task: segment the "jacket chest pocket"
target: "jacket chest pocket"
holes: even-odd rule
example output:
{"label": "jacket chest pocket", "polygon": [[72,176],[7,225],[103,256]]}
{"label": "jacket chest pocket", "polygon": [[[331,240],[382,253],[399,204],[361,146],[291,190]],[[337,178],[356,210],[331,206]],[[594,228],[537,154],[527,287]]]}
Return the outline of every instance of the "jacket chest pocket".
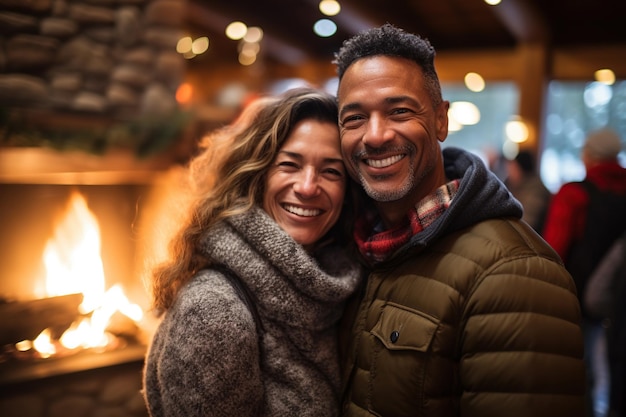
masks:
{"label": "jacket chest pocket", "polygon": [[372,345],[365,361],[367,372],[367,389],[360,391],[367,394],[367,409],[375,415],[415,416],[424,406],[428,370],[431,366],[432,356],[430,351],[439,323],[438,319],[398,305],[388,303],[383,308],[378,320],[370,332]]}
{"label": "jacket chest pocket", "polygon": [[426,352],[430,345],[438,327],[438,322],[434,317],[428,316],[395,304],[390,303],[385,305],[379,318],[371,332],[388,350],[411,350],[421,352]]}

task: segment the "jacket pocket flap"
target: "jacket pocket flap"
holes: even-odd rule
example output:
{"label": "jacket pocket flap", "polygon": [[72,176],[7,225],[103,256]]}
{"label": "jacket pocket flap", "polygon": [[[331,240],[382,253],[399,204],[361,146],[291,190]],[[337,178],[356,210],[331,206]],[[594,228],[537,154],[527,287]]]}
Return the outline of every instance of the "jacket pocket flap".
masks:
{"label": "jacket pocket flap", "polygon": [[424,352],[428,349],[439,323],[432,317],[420,314],[397,305],[386,304],[377,323],[370,332],[381,341],[388,350],[413,350]]}

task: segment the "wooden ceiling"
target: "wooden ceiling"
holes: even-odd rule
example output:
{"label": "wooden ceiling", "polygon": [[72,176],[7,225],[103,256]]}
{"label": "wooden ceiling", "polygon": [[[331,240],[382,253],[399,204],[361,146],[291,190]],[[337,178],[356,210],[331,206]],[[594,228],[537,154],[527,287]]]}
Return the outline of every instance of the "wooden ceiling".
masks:
{"label": "wooden ceiling", "polygon": [[251,26],[260,26],[266,35],[261,45],[265,59],[288,65],[296,65],[307,60],[331,61],[343,40],[366,28],[389,22],[429,39],[438,51],[463,51],[508,48],[524,43],[541,42],[551,48],[568,48],[626,44],[626,0],[503,0],[499,6],[490,6],[479,0],[340,0],[342,11],[331,19],[338,25],[338,32],[330,38],[319,38],[312,31],[313,22],[324,17],[318,9],[319,0],[188,0],[187,26],[191,34],[209,36],[212,45],[204,60],[211,62],[237,61],[237,42],[225,38],[224,31],[227,24],[237,19]]}

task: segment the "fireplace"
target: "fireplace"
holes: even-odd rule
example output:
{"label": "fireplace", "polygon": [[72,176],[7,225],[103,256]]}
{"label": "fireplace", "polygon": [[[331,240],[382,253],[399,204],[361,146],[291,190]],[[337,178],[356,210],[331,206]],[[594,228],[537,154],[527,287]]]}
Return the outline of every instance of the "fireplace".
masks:
{"label": "fireplace", "polygon": [[[143,279],[144,263],[167,242],[154,237],[151,225],[157,222],[163,198],[167,199],[172,178],[177,178],[178,166],[166,157],[142,161],[124,152],[106,156],[52,151],[41,148],[0,150],[0,310],[0,416],[81,416],[100,415],[147,416],[140,393],[142,368],[147,346],[157,321],[149,310],[148,294]],[[92,269],[79,268],[71,287],[55,291],[50,283],[50,266],[64,263],[70,255],[53,253],[79,242],[82,249],[91,244],[80,237],[76,227],[89,227],[89,220],[95,221],[99,236],[98,260],[85,251],[79,251],[79,258],[92,266],[100,264],[101,273]],[[95,297],[84,284],[95,278],[101,297],[123,302],[107,309],[106,343],[81,344],[77,342],[66,346],[61,340],[73,329],[78,329],[87,318],[95,328],[96,311],[81,310],[87,300]],[[70,270],[60,275],[73,275]]]}

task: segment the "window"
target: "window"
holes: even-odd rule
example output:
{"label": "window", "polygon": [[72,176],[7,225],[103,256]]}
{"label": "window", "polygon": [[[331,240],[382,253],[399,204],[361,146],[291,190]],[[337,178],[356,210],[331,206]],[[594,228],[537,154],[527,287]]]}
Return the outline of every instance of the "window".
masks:
{"label": "window", "polygon": [[[587,133],[591,131],[605,127],[613,128],[621,137],[624,145],[626,137],[626,81],[619,81],[612,85],[595,82],[573,82],[553,81],[549,84],[545,111],[546,117],[544,121],[540,167],[540,173],[544,183],[552,192],[556,192],[564,182],[582,180],[586,173],[580,157],[580,153]],[[619,157],[622,166],[626,166],[626,154],[623,150]]]}
{"label": "window", "polygon": [[450,124],[451,129],[447,138],[441,147],[454,146],[468,150],[478,155],[486,161],[501,154],[506,141],[505,132],[505,125],[517,113],[519,98],[516,84],[512,82],[501,82],[497,83],[487,83],[485,89],[479,92],[472,92],[462,83],[442,83],[443,98],[453,103],[458,101],[465,102],[470,102],[476,105],[480,112],[480,121],[473,125],[463,125],[460,130],[454,131],[453,120]]}

